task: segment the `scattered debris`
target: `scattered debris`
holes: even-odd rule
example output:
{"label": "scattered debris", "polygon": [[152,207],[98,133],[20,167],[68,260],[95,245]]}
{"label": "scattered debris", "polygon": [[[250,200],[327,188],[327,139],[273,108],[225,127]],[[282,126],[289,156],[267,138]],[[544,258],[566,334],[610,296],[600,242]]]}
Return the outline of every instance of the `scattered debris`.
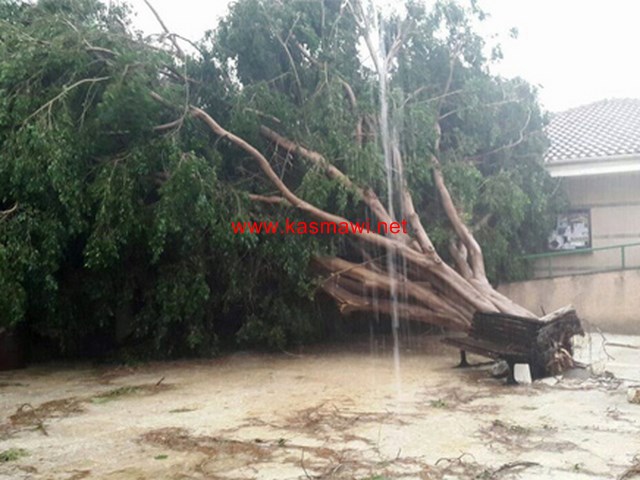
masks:
{"label": "scattered debris", "polygon": [[[571,375],[571,371],[566,372],[562,377],[556,377],[558,380],[556,387],[570,390],[592,390],[596,389],[606,391],[614,391],[625,385],[626,385],[624,380],[616,377],[613,373],[605,370],[601,373],[592,373],[586,378],[580,375]],[[536,381],[537,383],[542,381]]]}
{"label": "scattered debris", "polygon": [[619,476],[619,480],[624,480],[633,478],[640,477],[640,455],[636,455],[633,460],[633,464],[627,469]]}
{"label": "scattered debris", "polygon": [[136,395],[151,395],[174,388],[169,384],[162,383],[164,376],[160,381],[154,384],[147,384],[119,387],[101,394],[87,398],[71,397],[49,401],[35,407],[29,403],[24,403],[17,408],[14,414],[9,416],[8,423],[0,424],[0,438],[8,438],[16,431],[27,428],[32,428],[47,436],[49,435],[46,424],[48,420],[68,417],[68,416],[85,412],[84,403],[101,404],[127,396]]}
{"label": "scattered debris", "polygon": [[91,470],[73,470],[73,475],[70,477],[65,480],[82,480],[90,476],[91,472]]}
{"label": "scattered debris", "polygon": [[492,365],[491,369],[491,373],[492,377],[497,378],[506,378],[509,373],[509,366],[507,362],[503,360],[498,360]]}
{"label": "scattered debris", "polygon": [[497,419],[491,423],[491,428],[499,431],[506,432],[522,436],[527,435],[531,433],[531,429],[514,424],[507,423]]}
{"label": "scattered debris", "polygon": [[616,407],[608,407],[606,411],[606,416],[613,419],[617,421],[622,421],[630,423],[633,423],[633,421],[625,417],[623,413]]}
{"label": "scattered debris", "polygon": [[91,403],[100,404],[119,399],[123,397],[137,395],[151,395],[174,388],[169,384],[161,383],[165,380],[163,376],[156,384],[145,384],[119,387],[98,395],[91,398]]}
{"label": "scattered debris", "polygon": [[509,463],[503,465],[491,473],[491,474],[488,478],[492,479],[505,472],[511,470],[516,469],[520,469],[518,470],[529,468],[535,466],[539,466],[540,464],[536,462],[524,461],[517,461]]}
{"label": "scattered debris", "polygon": [[406,426],[409,422],[390,412],[378,412],[356,411],[349,409],[340,409],[336,405],[323,402],[316,406],[300,410],[286,419],[286,429],[293,429],[305,432],[322,432],[334,436],[340,432],[346,431],[356,424],[373,423],[393,423]]}
{"label": "scattered debris", "polygon": [[544,451],[557,452],[580,449],[578,445],[568,441],[561,441],[555,440],[551,434],[554,430],[554,427],[548,424],[544,424],[535,428],[522,426],[514,423],[509,423],[495,418],[490,425],[484,428],[479,431],[482,437],[492,448],[500,446],[506,451],[537,452]]}
{"label": "scattered debris", "polygon": [[185,413],[192,412],[198,410],[197,408],[191,408],[183,407],[181,408],[180,408],[169,410],[169,413]]}
{"label": "scattered debris", "polygon": [[266,442],[258,444],[252,441],[244,441],[211,436],[197,435],[191,435],[188,430],[181,428],[169,427],[148,432],[141,437],[143,441],[158,446],[169,448],[175,451],[200,452],[212,457],[223,455],[238,455],[245,454],[258,461],[266,457],[270,456],[270,452],[274,445]]}
{"label": "scattered debris", "polygon": [[16,382],[0,382],[0,388],[15,387],[20,387],[25,386],[27,385],[22,383]]}
{"label": "scattered debris", "polygon": [[640,346],[638,345],[622,343],[606,341],[606,345],[611,346],[622,348],[635,349],[636,349],[640,350]]}
{"label": "scattered debris", "polygon": [[[82,376],[64,375],[65,384],[57,392],[78,392],[78,385],[93,384],[78,397],[54,400],[45,389],[23,398],[22,389],[12,392],[0,421],[20,434],[4,438],[4,448],[20,446],[29,450],[30,458],[0,466],[15,475],[28,473],[26,468],[45,468],[43,460],[48,454],[40,447],[64,439],[59,435],[78,424],[91,429],[91,415],[118,415],[121,426],[130,415],[145,415],[151,403],[158,418],[150,431],[136,429],[131,433],[140,444],[113,445],[119,451],[135,452],[121,460],[114,455],[87,472],[80,456],[72,464],[56,465],[53,475],[68,480],[80,480],[109,473],[106,478],[135,478],[141,472],[169,471],[181,478],[239,479],[265,477],[282,468],[288,478],[323,480],[389,480],[466,478],[476,480],[506,480],[523,476],[557,478],[573,474],[597,476],[614,467],[612,474],[628,480],[640,479],[640,459],[630,460],[638,452],[633,441],[627,441],[607,467],[604,459],[586,461],[594,446],[572,437],[570,431],[578,427],[585,438],[598,435],[598,443],[610,438],[609,431],[629,440],[638,433],[634,407],[621,405],[625,394],[634,399],[640,387],[637,378],[621,379],[609,373],[594,375],[587,370],[568,371],[525,388],[505,389],[487,376],[489,366],[464,372],[464,382],[451,382],[449,370],[450,358],[441,359],[427,379],[413,377],[412,366],[424,364],[410,357],[405,364],[405,395],[396,398],[392,389],[376,391],[369,402],[368,390],[337,389],[317,396],[317,381],[326,370],[308,362],[310,384],[297,368],[285,380],[295,379],[295,385],[314,393],[302,402],[295,391],[290,401],[273,403],[276,410],[265,408],[263,404],[250,402],[236,409],[227,401],[226,376],[202,387],[211,376],[209,371],[179,371],[185,390],[159,393],[172,388],[159,372],[145,373],[104,386],[91,371]],[[415,425],[443,424],[446,437],[462,418],[465,450],[483,457],[456,452],[455,444],[439,443],[440,432],[428,437],[429,444],[423,448],[424,433]],[[592,402],[577,402],[575,411],[580,420],[565,417],[548,405],[554,401],[573,408],[571,398],[596,395]],[[416,443],[409,444],[402,436],[406,427],[418,435]],[[227,407],[236,420],[232,422],[218,422],[219,415],[227,415]],[[269,387],[269,394],[287,390],[277,383]],[[254,380],[270,378],[259,368]],[[81,412],[87,414],[77,420],[63,418]],[[116,472],[102,472],[103,468],[118,468]],[[99,403],[118,401],[102,408]],[[451,439],[459,438],[461,432],[454,432]],[[593,405],[600,406],[592,418]],[[433,458],[433,451],[443,452]],[[29,433],[25,427],[37,428]],[[40,436],[48,431],[50,438]]]}
{"label": "scattered debris", "polygon": [[435,465],[440,468],[440,474],[448,479],[450,475],[456,475],[457,478],[464,478],[478,480],[496,480],[508,472],[514,470],[521,470],[540,465],[539,463],[527,461],[516,461],[504,464],[498,468],[494,469],[488,467],[477,463],[472,454],[464,453],[458,457],[448,458],[442,458],[437,461]]}
{"label": "scattered debris", "polygon": [[537,382],[535,383],[542,384],[549,386],[553,386],[557,384],[562,378],[562,376],[557,377],[552,376],[548,377],[546,377],[535,381]]}
{"label": "scattered debris", "polygon": [[34,408],[30,403],[24,403],[18,408],[14,414],[9,417],[11,427],[33,427],[44,435],[49,436],[44,422],[49,419],[66,417],[73,414],[81,413],[85,410],[81,405],[81,400],[74,397],[73,397],[46,402]]}
{"label": "scattered debris", "polygon": [[433,400],[429,402],[431,407],[438,408],[446,408],[449,406],[448,405],[445,400],[440,399],[436,399],[438,400]]}
{"label": "scattered debris", "polygon": [[370,455],[365,451],[339,446],[335,448],[323,445],[311,445],[292,442],[282,438],[272,439],[256,438],[244,440],[219,436],[193,435],[186,429],[178,428],[165,428],[148,432],[140,437],[141,441],[160,447],[182,452],[197,452],[208,457],[200,465],[198,471],[209,479],[213,473],[218,474],[223,470],[232,470],[262,463],[286,463],[298,465],[304,479],[360,479],[405,478],[406,472],[411,472],[425,479],[442,479],[440,472],[422,458],[401,456],[401,451],[392,459],[386,459],[375,445],[371,446],[376,455]]}

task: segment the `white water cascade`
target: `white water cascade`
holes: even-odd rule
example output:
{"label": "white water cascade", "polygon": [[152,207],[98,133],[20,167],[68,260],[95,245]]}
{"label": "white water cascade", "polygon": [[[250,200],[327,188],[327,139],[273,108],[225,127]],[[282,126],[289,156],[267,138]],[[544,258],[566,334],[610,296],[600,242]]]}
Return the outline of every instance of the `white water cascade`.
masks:
{"label": "white water cascade", "polygon": [[[387,207],[391,218],[396,218],[395,198],[396,184],[399,180],[397,176],[397,168],[394,152],[399,150],[397,133],[393,127],[389,106],[388,78],[389,67],[384,35],[384,20],[380,15],[374,4],[374,0],[369,3],[369,22],[366,21],[369,50],[378,73],[378,92],[380,105],[379,120],[379,128],[386,175],[387,191]],[[391,323],[393,342],[393,351],[394,373],[398,394],[401,390],[400,363],[400,326],[398,304],[397,265],[397,256],[394,249],[390,248],[386,251],[387,268],[391,283],[390,293],[391,309]],[[402,207],[398,210],[402,212]]]}

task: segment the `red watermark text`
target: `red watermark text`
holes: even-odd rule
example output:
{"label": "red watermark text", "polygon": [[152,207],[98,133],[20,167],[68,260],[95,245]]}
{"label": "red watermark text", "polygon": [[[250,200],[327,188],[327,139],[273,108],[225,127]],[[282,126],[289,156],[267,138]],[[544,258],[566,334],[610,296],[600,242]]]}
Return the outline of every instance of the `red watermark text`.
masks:
{"label": "red watermark text", "polygon": [[292,221],[287,218],[284,224],[276,221],[259,221],[231,222],[231,227],[234,234],[274,234],[285,235],[289,234],[298,235],[336,234],[341,235],[370,233],[373,231],[379,234],[407,234],[407,221],[403,220],[400,222],[377,222],[372,229],[371,221],[357,222],[306,221]]}

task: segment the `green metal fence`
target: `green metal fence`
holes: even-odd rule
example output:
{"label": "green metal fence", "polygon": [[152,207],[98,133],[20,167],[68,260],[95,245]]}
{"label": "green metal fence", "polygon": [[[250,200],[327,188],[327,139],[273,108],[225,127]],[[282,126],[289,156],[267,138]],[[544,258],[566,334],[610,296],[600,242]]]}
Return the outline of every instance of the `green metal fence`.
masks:
{"label": "green metal fence", "polygon": [[534,278],[544,278],[560,276],[632,269],[640,269],[640,243],[629,243],[620,245],[608,246],[586,249],[580,249],[527,255],[523,258],[534,261]]}

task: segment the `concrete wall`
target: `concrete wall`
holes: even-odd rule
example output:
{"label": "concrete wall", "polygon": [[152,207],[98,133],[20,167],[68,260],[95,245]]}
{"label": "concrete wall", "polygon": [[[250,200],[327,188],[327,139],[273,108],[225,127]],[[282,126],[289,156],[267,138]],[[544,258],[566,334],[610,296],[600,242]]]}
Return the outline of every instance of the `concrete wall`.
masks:
{"label": "concrete wall", "polygon": [[621,271],[580,275],[543,279],[538,279],[501,285],[498,290],[513,300],[537,314],[541,314],[541,307],[548,313],[569,304],[573,304],[586,327],[590,326],[599,327],[604,331],[635,334],[640,334],[640,270]]}
{"label": "concrete wall", "polygon": [[[628,173],[566,177],[562,179],[562,187],[568,195],[572,210],[589,210],[591,214],[591,235],[593,248],[634,243],[640,243],[640,172],[626,172]],[[615,269],[620,268],[621,258],[620,249],[584,253],[579,253],[537,261],[535,267],[535,277],[548,276],[549,261],[555,274],[570,274],[595,270]],[[640,267],[640,246],[625,249],[625,261],[627,266]]]}
{"label": "concrete wall", "polygon": [[640,172],[627,172],[629,173],[591,176],[570,177],[562,179],[562,186],[568,195],[572,209],[589,209],[591,213],[593,247],[597,247],[629,243],[640,242]]}

